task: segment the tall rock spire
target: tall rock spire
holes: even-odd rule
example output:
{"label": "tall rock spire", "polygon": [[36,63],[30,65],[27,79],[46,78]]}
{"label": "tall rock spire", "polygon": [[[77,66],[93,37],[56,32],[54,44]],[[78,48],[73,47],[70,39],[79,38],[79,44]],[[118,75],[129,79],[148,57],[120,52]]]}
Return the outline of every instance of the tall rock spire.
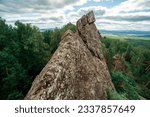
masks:
{"label": "tall rock spire", "polygon": [[87,14],[77,21],[77,32],[75,33],[69,30],[65,32],[65,33],[62,37],[62,39],[58,48],[50,60],[38,76],[37,76],[32,84],[32,86],[25,98],[26,99],[44,99],[48,100],[59,99],[107,99],[107,89],[111,88],[114,89],[114,87],[111,81],[109,72],[103,54],[100,40],[101,36],[96,27],[94,23],[95,21],[95,17],[93,11],[92,11]]}

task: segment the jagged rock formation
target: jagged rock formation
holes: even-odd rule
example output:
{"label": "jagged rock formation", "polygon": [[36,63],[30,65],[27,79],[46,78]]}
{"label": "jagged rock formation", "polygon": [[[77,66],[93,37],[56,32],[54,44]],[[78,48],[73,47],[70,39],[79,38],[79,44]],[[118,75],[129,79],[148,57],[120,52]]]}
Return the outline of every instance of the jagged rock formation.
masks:
{"label": "jagged rock formation", "polygon": [[127,71],[128,66],[127,66],[125,61],[125,57],[124,53],[121,57],[119,54],[115,54],[117,55],[113,56],[113,66],[112,66],[114,71]]}
{"label": "jagged rock formation", "polygon": [[58,48],[51,59],[36,78],[34,81],[30,90],[25,98],[26,99],[52,99],[50,100],[57,99],[107,99],[107,89],[110,88],[114,89],[114,87],[110,79],[110,75],[103,55],[101,47],[101,43],[99,39],[101,36],[96,27],[94,23],[95,19],[93,11],[92,11],[85,15],[80,19],[77,22],[77,32],[75,33],[69,30],[63,35],[62,39]]}

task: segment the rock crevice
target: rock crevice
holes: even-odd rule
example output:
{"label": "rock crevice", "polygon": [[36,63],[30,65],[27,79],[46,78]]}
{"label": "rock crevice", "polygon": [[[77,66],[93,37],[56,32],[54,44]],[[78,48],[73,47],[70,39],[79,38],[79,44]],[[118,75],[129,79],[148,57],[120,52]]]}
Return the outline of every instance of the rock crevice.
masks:
{"label": "rock crevice", "polygon": [[101,43],[99,39],[101,38],[101,36],[94,23],[95,21],[95,17],[93,11],[90,12],[86,15],[82,16],[82,18],[77,21],[77,29],[79,34],[83,40],[86,44],[88,49],[90,50],[93,55],[101,59],[103,59],[102,51],[100,50],[102,50],[101,47]]}

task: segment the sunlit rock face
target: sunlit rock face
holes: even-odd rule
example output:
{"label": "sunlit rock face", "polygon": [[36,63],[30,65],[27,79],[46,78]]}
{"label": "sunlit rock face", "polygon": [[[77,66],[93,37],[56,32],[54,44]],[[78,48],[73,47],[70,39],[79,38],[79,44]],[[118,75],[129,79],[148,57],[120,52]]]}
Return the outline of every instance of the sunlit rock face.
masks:
{"label": "sunlit rock face", "polygon": [[29,99],[56,100],[77,100],[75,99],[82,100],[96,99],[98,100],[103,99],[107,99],[107,90],[110,88],[114,89],[114,87],[111,81],[109,72],[103,54],[100,40],[101,36],[97,29],[95,23],[94,25],[95,19],[95,17],[93,11],[92,11],[87,14],[81,17],[82,18],[77,21],[77,31],[78,32],[74,33],[70,30],[66,31],[64,35],[63,34],[62,39],[58,48],[51,59],[43,69],[39,75],[37,76],[32,84],[32,86],[25,98],[25,99]]}

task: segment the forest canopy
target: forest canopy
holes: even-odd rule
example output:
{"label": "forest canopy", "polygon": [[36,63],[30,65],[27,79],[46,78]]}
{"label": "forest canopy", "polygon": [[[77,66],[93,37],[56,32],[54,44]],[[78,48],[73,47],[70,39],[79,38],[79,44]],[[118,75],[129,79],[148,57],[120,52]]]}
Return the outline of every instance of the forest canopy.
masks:
{"label": "forest canopy", "polygon": [[16,22],[14,28],[10,25],[6,24],[5,20],[1,18],[0,19],[0,99],[23,99],[27,93],[34,79],[39,73],[46,64],[50,58],[57,48],[59,44],[62,34],[68,29],[72,29],[70,30],[75,31],[76,30],[74,25],[70,23],[66,25],[60,29],[57,28],[53,30],[47,30],[43,32],[41,32],[39,28],[30,24],[24,24],[18,21]]}

